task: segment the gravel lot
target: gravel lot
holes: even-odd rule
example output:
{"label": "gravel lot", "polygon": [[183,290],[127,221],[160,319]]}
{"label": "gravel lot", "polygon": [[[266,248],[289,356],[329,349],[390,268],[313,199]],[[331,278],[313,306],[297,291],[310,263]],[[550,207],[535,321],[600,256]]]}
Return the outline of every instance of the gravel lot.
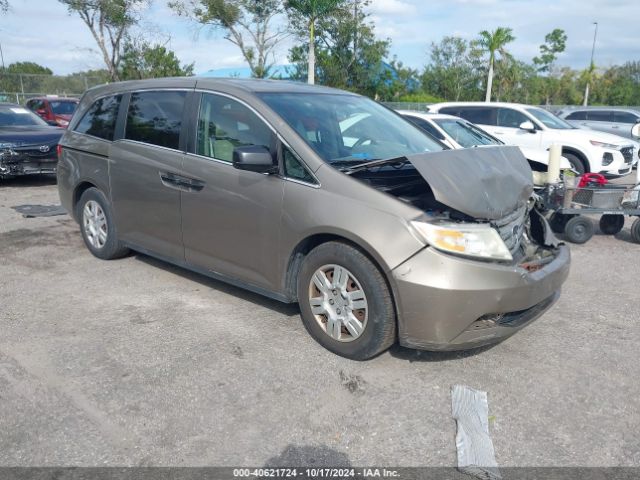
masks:
{"label": "gravel lot", "polygon": [[24,204],[57,204],[57,189],[52,180],[20,179],[0,184],[0,465],[199,465],[324,465],[455,466],[455,424],[451,418],[450,387],[457,382],[488,391],[493,441],[499,466],[640,466],[640,355],[639,292],[640,246],[630,242],[628,227],[614,238],[598,234],[586,245],[572,246],[573,266],[561,299],[550,312],[514,337],[492,348],[461,354],[437,354],[396,348],[368,362],[353,362],[331,354],[312,341],[300,322],[296,306],[284,305],[141,255],[110,262],[97,260],[84,248],[77,225],[67,216],[25,219],[9,207]]}

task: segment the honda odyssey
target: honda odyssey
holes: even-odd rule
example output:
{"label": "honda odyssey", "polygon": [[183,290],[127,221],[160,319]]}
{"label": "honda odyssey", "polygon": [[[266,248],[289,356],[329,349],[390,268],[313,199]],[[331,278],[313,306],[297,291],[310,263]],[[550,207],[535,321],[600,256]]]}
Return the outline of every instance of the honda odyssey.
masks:
{"label": "honda odyssey", "polygon": [[555,239],[544,217],[536,211],[530,167],[517,147],[490,147],[472,150],[449,150],[395,113],[365,97],[333,89],[283,81],[183,78],[116,83],[87,90],[59,148],[58,182],[61,202],[79,223],[86,247],[99,259],[115,259],[134,250],[285,302],[298,302],[303,323],[311,336],[330,351],[352,359],[368,359],[397,342],[408,347],[436,350],[464,349],[497,342],[516,332],[546,311],[556,300],[569,269],[569,250]]}

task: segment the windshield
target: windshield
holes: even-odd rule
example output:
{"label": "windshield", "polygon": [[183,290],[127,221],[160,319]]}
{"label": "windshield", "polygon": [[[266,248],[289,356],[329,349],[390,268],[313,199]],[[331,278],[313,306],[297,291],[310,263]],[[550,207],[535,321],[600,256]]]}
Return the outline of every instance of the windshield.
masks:
{"label": "windshield", "polygon": [[442,151],[443,147],[412,124],[393,112],[373,101],[364,97],[338,94],[302,94],[264,93],[259,96],[297,132],[322,159],[330,163],[361,163],[372,160],[395,158],[430,151]]}
{"label": "windshield", "polygon": [[57,115],[72,115],[77,107],[77,103],[70,101],[51,101],[50,103],[53,113]]}
{"label": "windshield", "polygon": [[491,136],[479,128],[472,124],[463,120],[453,119],[434,119],[433,121],[438,125],[461,146],[464,148],[468,148],[480,145],[499,145],[503,143]]}
{"label": "windshield", "polygon": [[537,108],[526,108],[526,111],[532,115],[541,122],[547,127],[551,129],[571,129],[575,128],[565,121],[545,110]]}
{"label": "windshield", "polygon": [[22,107],[10,105],[0,105],[0,126],[38,126],[47,125],[47,123],[39,117],[28,110]]}

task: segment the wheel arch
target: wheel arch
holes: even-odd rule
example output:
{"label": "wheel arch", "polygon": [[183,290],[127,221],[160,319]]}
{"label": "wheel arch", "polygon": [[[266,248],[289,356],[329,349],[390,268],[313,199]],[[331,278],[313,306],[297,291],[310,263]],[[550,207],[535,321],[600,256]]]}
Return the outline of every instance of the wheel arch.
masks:
{"label": "wheel arch", "polygon": [[87,190],[91,188],[95,188],[100,189],[96,184],[87,180],[85,180],[78,183],[74,189],[72,197],[72,214],[75,220],[78,221],[77,214],[77,206],[80,199],[83,193]]}
{"label": "wheel arch", "polygon": [[575,156],[582,162],[585,169],[585,173],[591,172],[590,163],[587,156],[580,150],[576,148],[571,146],[567,146],[563,145],[562,148],[562,154],[571,154]]}
{"label": "wheel arch", "polygon": [[335,233],[314,233],[307,236],[298,242],[291,252],[287,260],[285,274],[285,282],[284,286],[285,296],[292,302],[297,302],[297,296],[296,288],[298,276],[302,263],[309,252],[318,246],[332,241],[344,243],[358,250],[366,256],[379,270],[385,279],[392,295],[394,304],[397,312],[397,304],[396,300],[395,289],[388,274],[390,270],[389,266],[377,255],[372,247],[365,242],[358,239],[350,238],[349,236]]}

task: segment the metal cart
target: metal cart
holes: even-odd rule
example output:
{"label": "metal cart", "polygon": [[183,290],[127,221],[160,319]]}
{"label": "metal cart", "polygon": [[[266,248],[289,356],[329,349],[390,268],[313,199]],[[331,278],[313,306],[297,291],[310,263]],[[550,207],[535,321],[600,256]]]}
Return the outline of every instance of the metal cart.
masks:
{"label": "metal cart", "polygon": [[541,198],[542,209],[549,214],[548,218],[553,231],[557,233],[564,233],[569,241],[576,243],[585,243],[593,236],[595,228],[593,222],[583,215],[590,214],[596,214],[600,215],[599,225],[602,232],[609,235],[614,235],[622,230],[626,216],[637,216],[631,227],[631,237],[634,242],[640,243],[640,185],[630,184],[625,185],[608,183],[600,174],[586,174],[580,177],[566,175],[561,183],[553,184],[547,184],[542,191],[538,192]]}

